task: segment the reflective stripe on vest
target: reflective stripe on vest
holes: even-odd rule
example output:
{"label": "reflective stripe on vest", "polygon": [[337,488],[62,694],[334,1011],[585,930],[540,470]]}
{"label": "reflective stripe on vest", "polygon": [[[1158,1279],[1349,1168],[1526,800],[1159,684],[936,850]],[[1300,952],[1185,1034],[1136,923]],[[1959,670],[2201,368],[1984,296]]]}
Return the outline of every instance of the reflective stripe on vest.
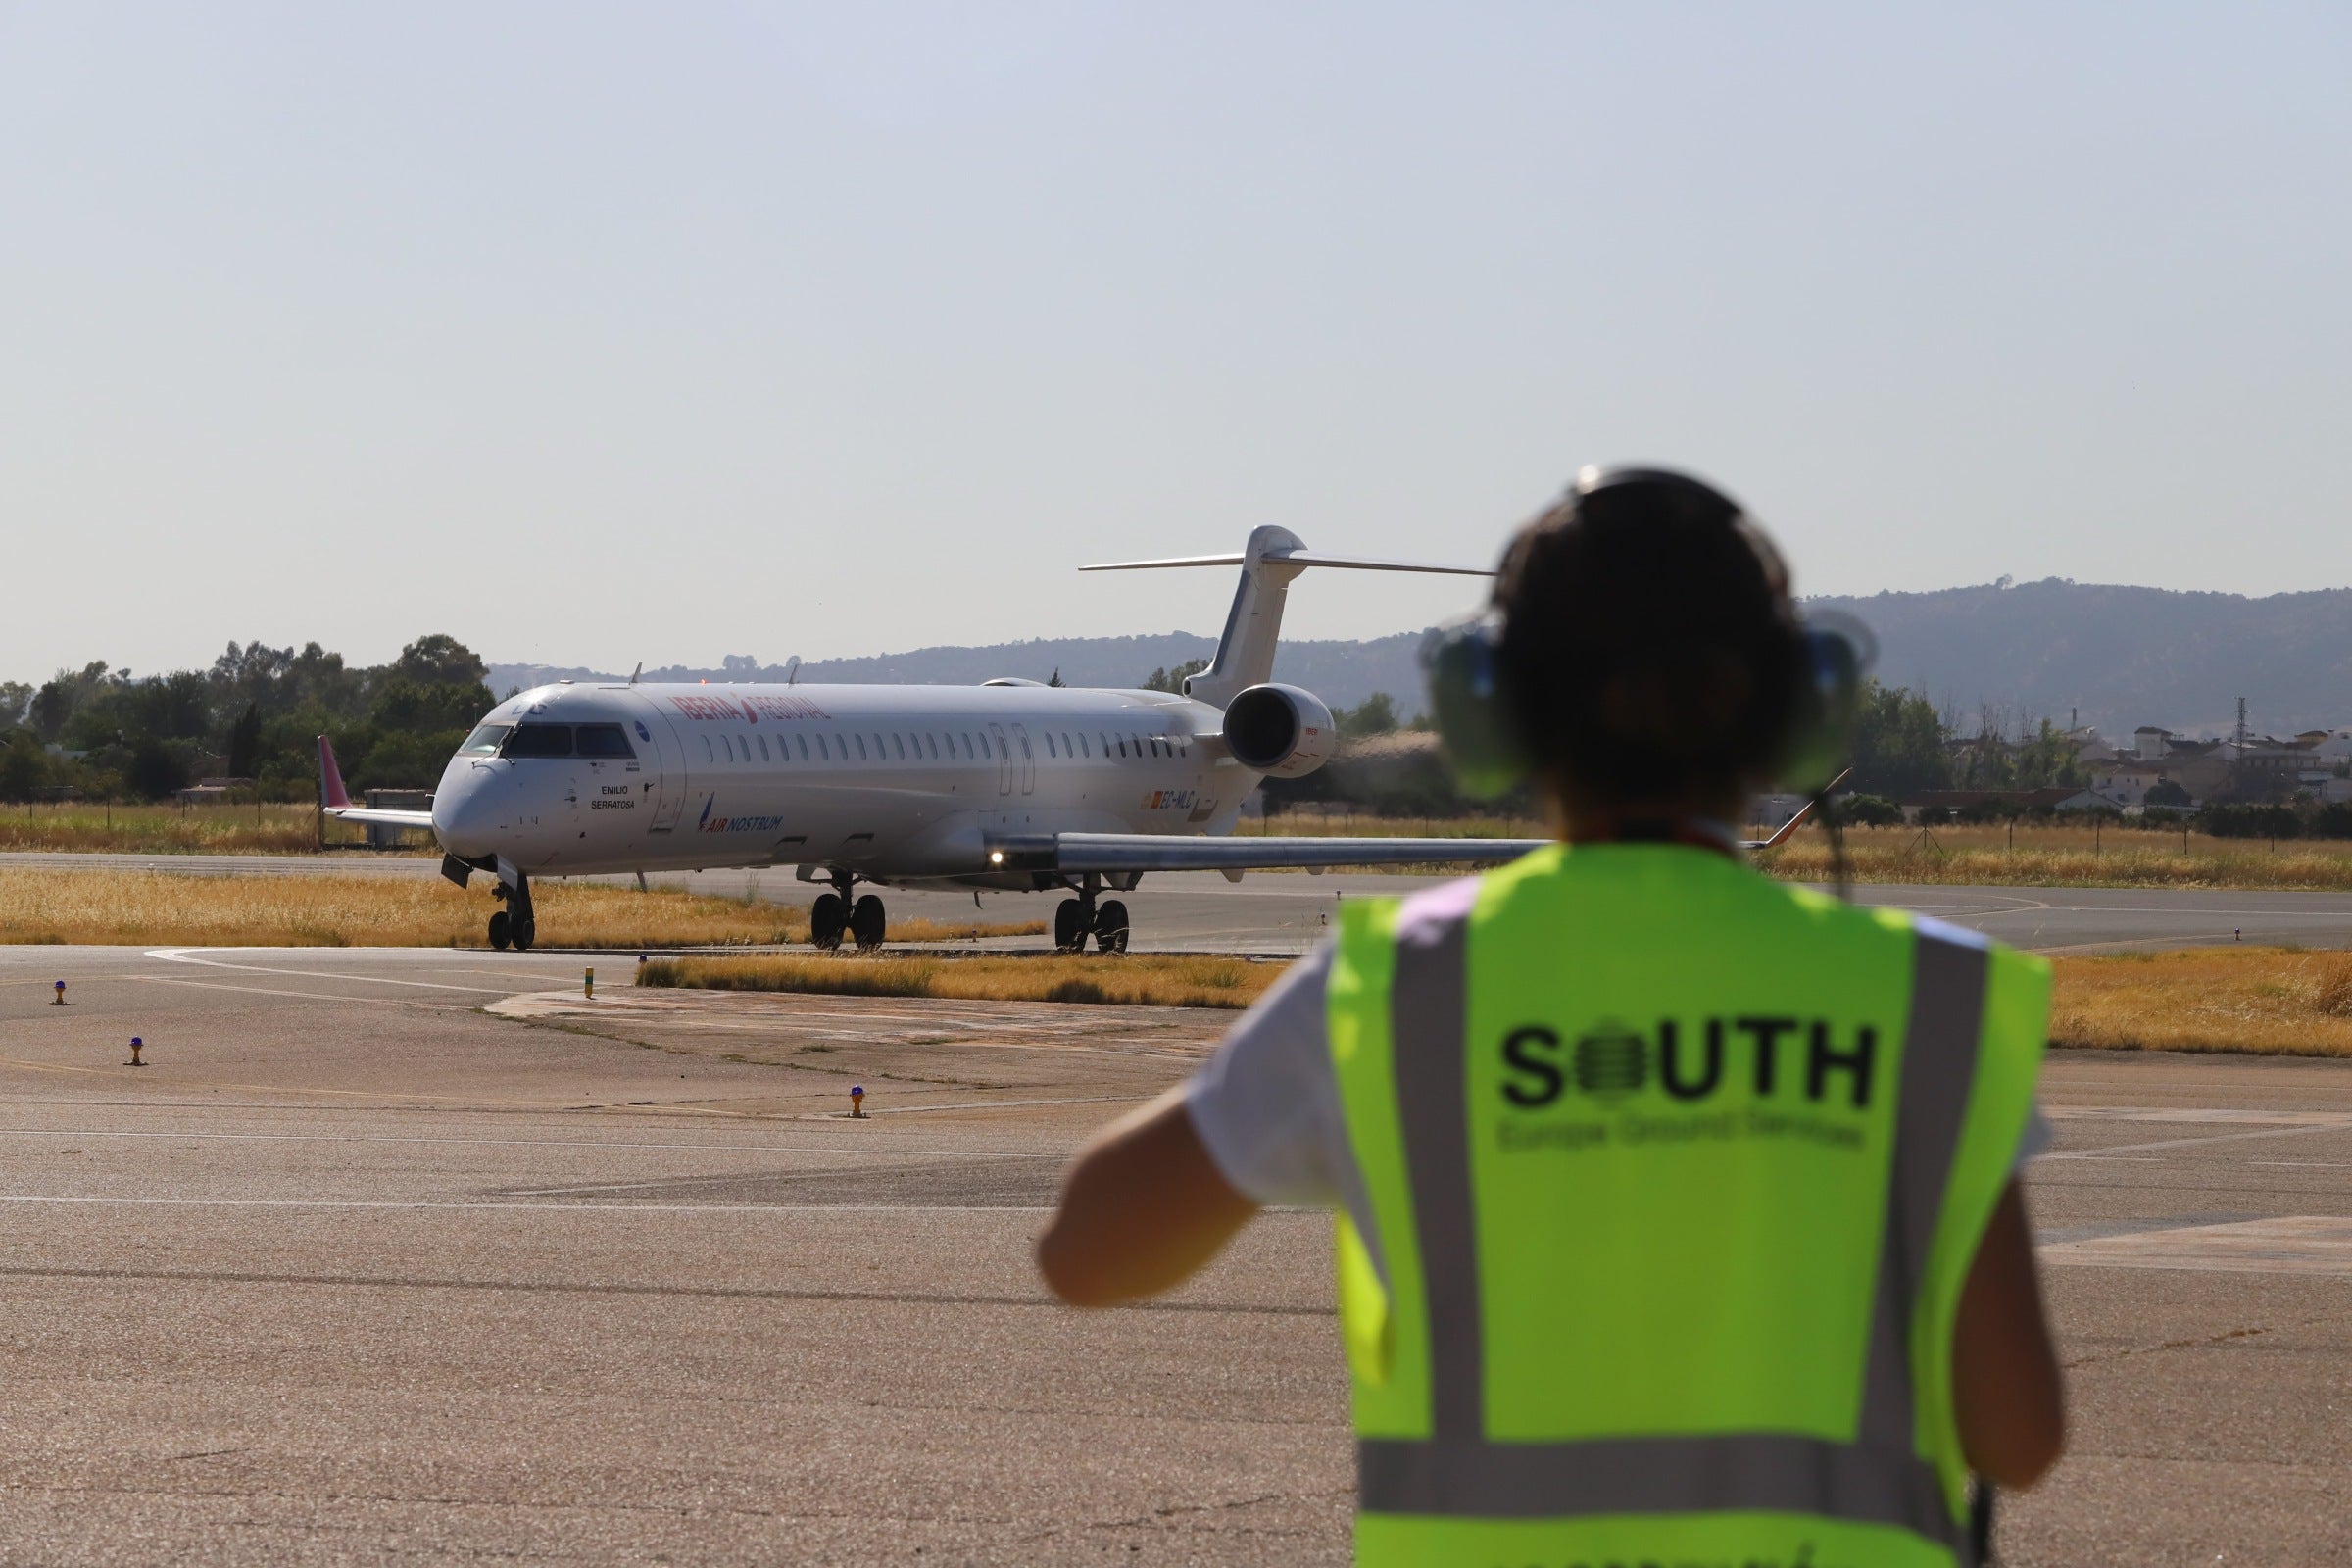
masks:
{"label": "reflective stripe on vest", "polygon": [[[1395,1122],[1384,1135],[1374,1102],[1343,1085],[1352,1138],[1393,1145],[1409,1179],[1410,1238],[1380,1238],[1418,1288],[1419,1301],[1401,1303],[1403,1331],[1426,1357],[1426,1422],[1408,1421],[1409,1436],[1359,1431],[1359,1506],[1366,1515],[1422,1516],[1408,1523],[1603,1520],[1698,1514],[1789,1516],[1906,1532],[1936,1561],[1955,1562],[1965,1553],[1951,1443],[1948,1406],[1949,1311],[1921,1309],[1957,1294],[1957,1282],[1929,1274],[1950,1234],[1955,1169],[1971,1172],[1968,1202],[1984,1204],[1982,1153],[1963,1151],[1984,1039],[1989,957],[1984,947],[1905,931],[1912,968],[1883,1217],[1851,1441],[1774,1429],[1592,1436],[1551,1442],[1491,1435],[1480,1229],[1467,1055],[1475,884],[1461,884],[1383,917],[1357,910],[1342,945],[1382,944],[1356,1004],[1385,1007]],[[1345,1036],[1346,985],[1334,985],[1335,1055]],[[1343,1281],[1351,1276],[1343,1226]],[[1363,1333],[1351,1322],[1351,1361]],[[1978,1141],[1995,1148],[1998,1127]]]}

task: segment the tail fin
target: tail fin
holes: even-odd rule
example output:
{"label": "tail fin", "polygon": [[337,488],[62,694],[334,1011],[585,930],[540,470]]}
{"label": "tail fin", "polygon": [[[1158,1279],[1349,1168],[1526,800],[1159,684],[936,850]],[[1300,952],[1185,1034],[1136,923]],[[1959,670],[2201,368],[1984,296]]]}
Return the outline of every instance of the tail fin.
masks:
{"label": "tail fin", "polygon": [[1290,530],[1270,525],[1253,529],[1243,554],[1127,562],[1085,566],[1082,570],[1122,570],[1240,564],[1244,570],[1210,668],[1185,682],[1188,695],[1221,709],[1243,690],[1270,680],[1289,583],[1308,566],[1489,576],[1489,569],[1347,557],[1311,551]]}
{"label": "tail fin", "polygon": [[352,806],[328,737],[322,733],[318,738],[322,805],[330,808],[348,808]]}
{"label": "tail fin", "polygon": [[1844,769],[1813,796],[1777,830],[1766,839],[1745,841],[1743,847],[1752,851],[1775,848],[1788,839],[1814,814],[1815,808],[1849,777],[1852,770],[1849,766]]}

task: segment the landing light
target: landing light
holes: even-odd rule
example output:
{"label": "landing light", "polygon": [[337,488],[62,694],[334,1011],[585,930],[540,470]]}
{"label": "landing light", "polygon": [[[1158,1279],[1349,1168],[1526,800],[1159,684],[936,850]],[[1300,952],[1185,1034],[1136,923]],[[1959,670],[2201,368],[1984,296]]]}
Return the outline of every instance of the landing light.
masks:
{"label": "landing light", "polygon": [[991,863],[1000,865],[1004,863],[1005,856],[1002,850],[991,852],[990,858]]}

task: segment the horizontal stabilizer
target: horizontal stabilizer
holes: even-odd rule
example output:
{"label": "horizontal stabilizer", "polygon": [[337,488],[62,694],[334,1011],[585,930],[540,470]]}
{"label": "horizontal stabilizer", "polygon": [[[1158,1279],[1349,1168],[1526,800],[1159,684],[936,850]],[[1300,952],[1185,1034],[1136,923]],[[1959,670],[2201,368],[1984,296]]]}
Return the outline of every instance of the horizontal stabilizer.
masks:
{"label": "horizontal stabilizer", "polygon": [[[1300,567],[1311,566],[1424,573],[1492,576],[1494,569],[1438,564],[1404,562],[1334,555],[1329,553],[1301,549],[1289,551],[1270,551],[1262,558],[1268,563]],[[1244,565],[1250,558],[1243,554],[1222,554],[1218,555],[1091,564],[1078,568],[1083,571],[1097,571]]]}
{"label": "horizontal stabilizer", "polygon": [[365,808],[326,808],[324,815],[339,821],[416,829],[430,831],[433,826],[431,812],[422,810]]}

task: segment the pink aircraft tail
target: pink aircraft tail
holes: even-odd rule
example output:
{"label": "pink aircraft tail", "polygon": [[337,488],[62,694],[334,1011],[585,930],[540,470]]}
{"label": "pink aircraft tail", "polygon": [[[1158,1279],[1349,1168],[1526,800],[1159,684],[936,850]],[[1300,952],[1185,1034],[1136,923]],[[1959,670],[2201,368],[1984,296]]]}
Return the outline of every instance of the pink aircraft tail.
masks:
{"label": "pink aircraft tail", "polygon": [[352,806],[328,737],[322,733],[318,738],[321,784],[321,797],[323,805],[331,808],[343,808]]}

